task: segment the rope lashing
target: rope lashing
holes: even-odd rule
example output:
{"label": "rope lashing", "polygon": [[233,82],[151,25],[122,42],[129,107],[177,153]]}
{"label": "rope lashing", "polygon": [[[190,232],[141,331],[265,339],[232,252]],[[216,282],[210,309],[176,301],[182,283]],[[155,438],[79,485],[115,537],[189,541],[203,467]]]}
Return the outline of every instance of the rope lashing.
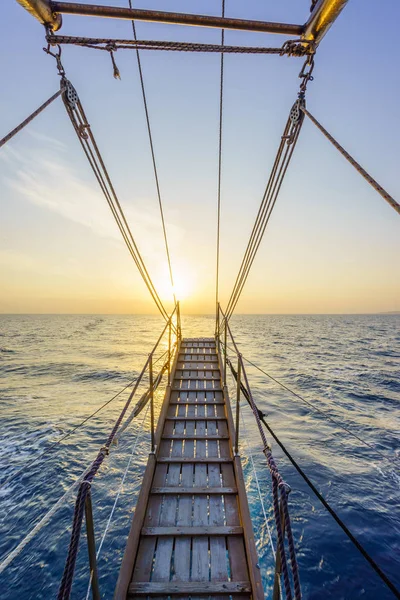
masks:
{"label": "rope lashing", "polygon": [[[162,199],[159,181],[158,171],[153,140],[151,125],[143,74],[142,65],[138,45],[136,45],[136,55],[143,102],[149,141],[153,167],[154,176],[161,219],[168,266],[174,304],[176,305],[176,297],[171,259],[166,228]],[[133,41],[137,43],[137,38],[135,22],[132,20]],[[132,2],[129,0],[129,7],[132,8]]]}
{"label": "rope lashing", "polygon": [[290,40],[284,43],[282,47],[242,46],[232,45],[161,41],[152,40],[96,38],[48,34],[46,37],[47,42],[52,45],[75,45],[92,49],[104,50],[109,51],[111,46],[114,50],[123,49],[146,50],[170,51],[187,52],[237,54],[257,54],[274,55],[296,57],[303,57],[314,53],[314,48],[312,42],[301,40]]}
{"label": "rope lashing", "polygon": [[137,246],[104,162],[76,90],[66,78],[64,69],[61,62],[61,47],[58,54],[51,53],[48,47],[45,51],[56,58],[58,71],[61,77],[61,85],[64,89],[62,96],[67,113],[76,132],[79,141],[109,206],[128,249],[158,309],[166,321],[169,317],[150,276]]}
{"label": "rope lashing", "polygon": [[[287,537],[294,591],[294,596],[295,600],[300,600],[302,596],[301,591],[297,560],[293,535],[290,522],[290,517],[288,505],[288,496],[291,488],[285,483],[280,474],[272,454],[271,449],[265,436],[261,421],[263,414],[258,408],[254,401],[250,388],[246,372],[242,362],[242,371],[246,383],[241,382],[241,391],[245,397],[251,408],[256,421],[257,425],[263,445],[263,451],[270,471],[272,483],[273,508],[279,549],[281,560],[285,591],[287,600],[292,600],[293,596],[291,587],[288,564],[286,556],[284,538],[286,533]],[[231,361],[227,357],[227,362],[236,381],[237,381],[237,373]],[[282,524],[279,504],[281,499],[281,503],[285,516],[283,528]],[[239,360],[243,361],[241,355],[238,353]]]}
{"label": "rope lashing", "polygon": [[303,105],[300,110],[308,117],[342,155],[381,196],[399,215],[400,213],[400,205],[377,181],[357,162],[317,120]]}
{"label": "rope lashing", "polygon": [[60,90],[53,95],[32,113],[23,121],[16,127],[0,140],[0,148],[6,144],[9,141],[24,128],[30,123],[44,110],[65,91],[63,86]]}
{"label": "rope lashing", "polygon": [[298,77],[302,79],[299,91],[298,98],[291,109],[286,124],[260,207],[257,214],[249,240],[225,313],[225,318],[229,320],[233,313],[240,297],[257,253],[273,210],[281,189],[282,184],[293,154],[304,120],[304,114],[300,108],[305,105],[305,94],[308,82],[313,80],[312,72],[314,67],[314,55],[307,57]]}

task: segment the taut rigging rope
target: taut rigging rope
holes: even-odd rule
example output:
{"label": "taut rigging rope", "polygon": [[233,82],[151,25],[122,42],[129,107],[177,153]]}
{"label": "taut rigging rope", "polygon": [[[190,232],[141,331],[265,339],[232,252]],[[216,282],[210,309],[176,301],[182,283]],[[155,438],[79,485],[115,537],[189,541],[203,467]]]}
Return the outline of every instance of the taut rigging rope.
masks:
{"label": "taut rigging rope", "polygon": [[32,113],[23,121],[16,127],[0,140],[0,149],[4,145],[9,141],[26,126],[47,107],[56,99],[63,93],[64,89],[63,87],[52,96]]}
{"label": "taut rigging rope", "polygon": [[[176,306],[176,295],[174,287],[174,281],[172,268],[168,241],[164,216],[159,180],[154,148],[152,132],[145,88],[141,62],[138,46],[136,44],[136,54],[140,81],[144,107],[147,127],[152,160],[157,193],[161,219],[167,258],[170,280],[172,288],[174,303]],[[135,43],[137,43],[137,38],[135,22],[132,19],[132,29]],[[129,6],[132,10],[132,0],[129,0]]]}
{"label": "taut rigging rope", "polygon": [[303,105],[301,110],[316,126],[334,146],[361,175],[381,196],[396,212],[400,214],[400,204],[366,171],[336,140],[317,120]]}

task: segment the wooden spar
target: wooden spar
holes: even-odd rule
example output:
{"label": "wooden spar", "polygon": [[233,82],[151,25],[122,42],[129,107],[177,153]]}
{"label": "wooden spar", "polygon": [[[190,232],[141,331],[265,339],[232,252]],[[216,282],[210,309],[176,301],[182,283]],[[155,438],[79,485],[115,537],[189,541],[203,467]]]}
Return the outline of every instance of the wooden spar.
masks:
{"label": "wooden spar", "polygon": [[56,14],[53,10],[50,0],[16,0],[22,6],[41,23],[50,28],[54,32],[59,30],[62,25],[62,17],[60,13]]}
{"label": "wooden spar", "polygon": [[319,0],[313,10],[310,17],[304,27],[302,38],[308,41],[313,41],[317,46],[337,18],[349,0]]}
{"label": "wooden spar", "polygon": [[[221,388],[221,374],[215,339],[184,339],[179,347],[171,373],[171,385],[167,388],[156,432],[156,451],[149,458],[125,551],[113,600],[125,600],[143,596],[155,596],[160,600],[173,596],[190,597],[195,600],[217,596],[225,600],[231,596],[238,600],[264,600],[264,596],[247,498],[239,456],[233,456],[233,420],[226,387]],[[187,368],[186,359],[188,355],[196,355],[200,363],[205,356],[205,368]]]}
{"label": "wooden spar", "polygon": [[51,3],[53,10],[57,13],[120,19],[163,23],[180,25],[239,30],[269,33],[274,33],[292,36],[300,36],[303,30],[303,26],[298,24],[291,24],[259,21],[212,16],[139,9],[78,3],[53,1]]}

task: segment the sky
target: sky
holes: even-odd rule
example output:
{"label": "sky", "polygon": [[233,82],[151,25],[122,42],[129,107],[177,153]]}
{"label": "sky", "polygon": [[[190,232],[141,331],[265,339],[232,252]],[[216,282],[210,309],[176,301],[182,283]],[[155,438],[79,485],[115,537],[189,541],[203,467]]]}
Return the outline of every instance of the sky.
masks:
{"label": "sky", "polygon": [[[120,236],[112,216],[85,159],[60,98],[0,151],[0,313],[153,313],[157,311]],[[236,313],[361,313],[400,311],[400,218],[307,120],[268,227]],[[215,54],[143,52],[141,56],[173,269],[183,313],[213,313],[215,305],[215,278],[220,58]],[[313,81],[308,85],[307,107],[350,153],[399,201],[400,128],[399,109],[400,81],[398,35],[400,4],[394,0],[351,0],[318,49]],[[231,55],[225,57],[222,181],[220,300],[226,306],[261,199],[287,116],[297,95],[301,60],[277,56]],[[109,53],[65,46],[62,59],[68,76],[77,90],[142,255],[168,310],[173,305],[135,53],[121,50],[115,54],[122,81],[114,80]],[[0,7],[0,138],[58,89],[59,81],[54,60],[43,52],[44,29],[13,0],[9,0]],[[309,13],[309,0],[250,1],[226,0],[226,16],[303,24]],[[131,23],[65,15],[62,34],[131,38]],[[220,31],[137,22],[138,38],[220,43]],[[222,8],[216,0],[141,0],[137,7],[217,15]],[[263,34],[226,31],[226,44],[279,46],[288,38]],[[97,4],[127,5],[127,0],[97,0]]]}

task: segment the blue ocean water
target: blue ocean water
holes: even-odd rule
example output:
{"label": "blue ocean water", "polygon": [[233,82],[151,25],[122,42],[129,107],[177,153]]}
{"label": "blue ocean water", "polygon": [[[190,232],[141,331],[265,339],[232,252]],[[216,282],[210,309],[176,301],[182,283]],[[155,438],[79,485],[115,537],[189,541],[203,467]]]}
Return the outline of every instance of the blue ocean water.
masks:
{"label": "blue ocean water", "polygon": [[[242,354],[364,439],[391,461],[365,446],[250,366],[247,371],[255,398],[273,428],[321,492],[394,583],[400,588],[399,558],[400,554],[400,315],[344,316],[234,316],[231,324]],[[118,392],[138,373],[163,325],[160,318],[144,316],[23,316],[1,315],[0,320],[0,484]],[[305,600],[333,599],[388,600],[393,597],[306,486],[274,442],[273,453],[282,474],[291,487],[290,507]],[[0,489],[0,563],[83,471],[106,438],[127,396],[125,392],[42,460],[22,472],[15,481]],[[113,449],[92,487],[97,542],[103,534],[135,442],[136,449],[98,560],[102,598],[111,599],[149,448],[149,421],[141,415]],[[73,494],[70,500],[0,576],[0,599],[13,600],[18,597],[39,600],[56,596],[68,545],[73,506]],[[257,431],[248,409],[244,407],[241,449],[262,573],[267,594],[271,588],[273,561],[271,546],[252,467],[254,461],[268,522],[272,526],[270,482]],[[88,581],[87,548],[82,540],[72,598],[85,598]],[[185,317],[182,328],[185,336],[213,335],[213,317]]]}

